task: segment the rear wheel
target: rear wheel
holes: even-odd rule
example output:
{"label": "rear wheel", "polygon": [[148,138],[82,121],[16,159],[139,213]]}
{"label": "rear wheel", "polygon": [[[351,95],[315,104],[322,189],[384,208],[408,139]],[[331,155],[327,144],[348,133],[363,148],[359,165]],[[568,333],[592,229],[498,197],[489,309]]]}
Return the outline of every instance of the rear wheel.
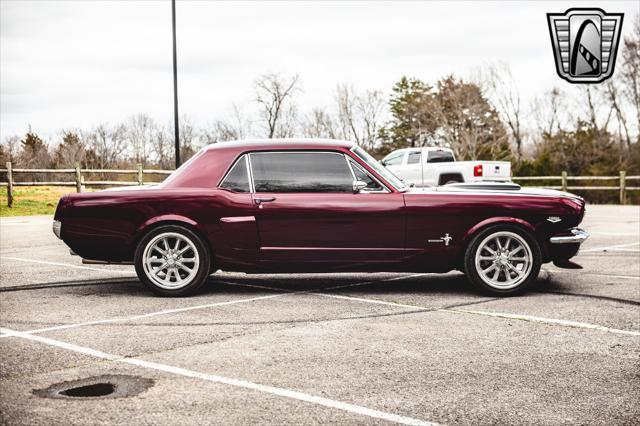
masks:
{"label": "rear wheel", "polygon": [[199,236],[192,231],[184,227],[176,225],[166,225],[154,229],[144,236],[138,245],[135,255],[135,267],[138,276],[145,286],[158,295],[167,296],[184,296],[192,293],[202,286],[209,274],[211,262],[209,251],[206,245]]}
{"label": "rear wheel", "polygon": [[530,234],[518,227],[510,225],[498,225],[486,229],[474,237],[467,249],[465,255],[465,271],[470,281],[483,292],[491,295],[504,296],[519,294],[532,284],[538,276],[541,264],[541,253],[538,243]]}

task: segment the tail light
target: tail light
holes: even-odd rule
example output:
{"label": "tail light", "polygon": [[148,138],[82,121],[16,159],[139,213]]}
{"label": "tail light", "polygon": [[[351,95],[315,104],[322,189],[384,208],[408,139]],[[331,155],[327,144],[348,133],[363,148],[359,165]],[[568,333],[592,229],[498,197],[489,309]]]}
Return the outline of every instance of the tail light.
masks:
{"label": "tail light", "polygon": [[474,177],[479,177],[483,176],[483,168],[482,164],[477,164],[479,165],[475,165],[473,171],[474,169]]}

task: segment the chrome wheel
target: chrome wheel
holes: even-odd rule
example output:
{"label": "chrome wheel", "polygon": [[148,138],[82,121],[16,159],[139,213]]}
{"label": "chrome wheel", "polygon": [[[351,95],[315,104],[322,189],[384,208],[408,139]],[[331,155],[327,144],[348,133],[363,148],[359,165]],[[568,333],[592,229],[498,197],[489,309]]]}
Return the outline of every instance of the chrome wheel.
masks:
{"label": "chrome wheel", "polygon": [[188,238],[180,233],[170,232],[166,232],[158,235],[151,239],[145,247],[143,254],[143,264],[145,275],[155,284],[159,287],[169,290],[174,290],[182,288],[192,282],[198,273],[200,262],[198,251],[194,243]]}
{"label": "chrome wheel", "polygon": [[517,234],[512,232],[503,231],[494,233],[485,238],[479,245],[475,255],[475,264],[477,272],[483,282],[494,288],[502,290],[512,289],[526,280],[531,271],[533,263],[533,256],[529,245],[524,238]]}

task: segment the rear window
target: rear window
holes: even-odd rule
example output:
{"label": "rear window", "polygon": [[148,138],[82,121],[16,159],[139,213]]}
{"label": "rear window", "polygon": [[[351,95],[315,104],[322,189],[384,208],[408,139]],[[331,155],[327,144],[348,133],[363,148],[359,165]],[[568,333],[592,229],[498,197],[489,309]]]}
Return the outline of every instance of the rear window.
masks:
{"label": "rear window", "polygon": [[413,151],[409,153],[408,157],[407,164],[415,164],[420,163],[421,156],[421,152],[419,151]]}
{"label": "rear window", "polygon": [[453,154],[449,151],[429,151],[427,161],[429,163],[451,162],[455,161],[454,158]]}
{"label": "rear window", "polygon": [[353,192],[353,175],[343,154],[327,152],[279,152],[277,153],[252,153],[250,159],[254,183],[256,192],[298,193],[303,192],[315,193],[322,192],[326,193],[347,192]]}

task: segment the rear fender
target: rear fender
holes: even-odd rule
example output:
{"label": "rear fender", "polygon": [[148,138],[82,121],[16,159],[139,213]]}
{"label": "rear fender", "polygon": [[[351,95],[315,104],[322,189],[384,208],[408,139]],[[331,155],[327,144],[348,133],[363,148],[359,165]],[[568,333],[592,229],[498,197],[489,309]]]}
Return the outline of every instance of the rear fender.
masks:
{"label": "rear fender", "polygon": [[200,234],[209,245],[211,247],[205,228],[197,222],[192,219],[185,216],[172,214],[157,216],[149,219],[139,226],[136,231],[132,240],[132,250],[134,250],[139,241],[148,230],[164,224],[184,225]]}

